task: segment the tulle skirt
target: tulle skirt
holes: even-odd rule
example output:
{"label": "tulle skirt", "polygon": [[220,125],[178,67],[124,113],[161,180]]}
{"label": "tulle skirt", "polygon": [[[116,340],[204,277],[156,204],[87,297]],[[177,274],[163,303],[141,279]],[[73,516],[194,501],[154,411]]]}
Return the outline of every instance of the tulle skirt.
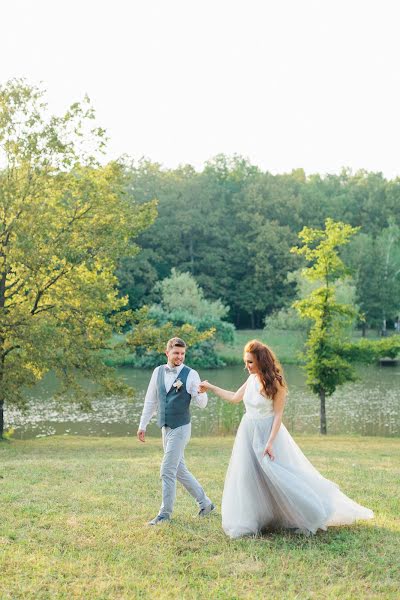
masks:
{"label": "tulle skirt", "polygon": [[262,455],[270,433],[274,416],[252,419],[245,414],[239,426],[226,476],[222,502],[222,525],[226,534],[232,538],[248,535],[255,535],[271,529],[286,528],[307,534],[315,533],[319,529],[326,530],[328,526],[349,525],[360,519],[372,519],[374,515],[372,511],[356,503],[340,491],[337,485],[323,477],[306,458],[282,423],[273,445],[275,460]]}

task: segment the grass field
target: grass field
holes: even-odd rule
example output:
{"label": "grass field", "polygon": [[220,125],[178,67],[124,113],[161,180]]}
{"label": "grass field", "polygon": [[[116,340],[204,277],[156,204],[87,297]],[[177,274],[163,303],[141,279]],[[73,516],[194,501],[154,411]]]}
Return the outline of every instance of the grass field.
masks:
{"label": "grass field", "polygon": [[[267,331],[263,329],[248,330],[236,330],[234,344],[229,344],[217,343],[216,348],[218,354],[225,363],[230,366],[242,364],[243,360],[243,349],[245,344],[250,340],[255,338],[269,345],[274,351],[282,364],[301,364],[303,360],[302,355],[306,339],[306,335],[304,331],[271,329]],[[135,360],[133,355],[129,354],[116,354],[109,350],[106,354],[106,363],[112,366],[128,366],[135,367]],[[375,331],[369,330],[367,333],[367,339],[381,339],[377,335]],[[356,329],[353,334],[352,338],[355,342],[361,338],[361,332]],[[114,335],[113,341],[120,341],[123,339],[121,335]]]}
{"label": "grass field", "polygon": [[399,492],[400,440],[387,438],[333,437],[300,437],[296,439],[306,454],[323,474],[337,482],[348,495],[375,511],[376,520],[349,527],[336,528],[307,539],[288,533],[277,533],[258,538],[232,541],[225,537],[221,527],[219,510],[224,478],[233,438],[193,438],[187,450],[187,462],[218,506],[218,512],[200,521],[193,500],[179,487],[173,522],[162,527],[149,528],[144,524],[157,513],[160,499],[159,465],[161,456],[160,440],[152,438],[142,446],[132,438],[92,438],[64,437],[0,443],[1,527],[0,532],[1,560],[0,599],[153,599],[157,598],[202,599],[312,599],[399,598],[400,514]]}
{"label": "grass field", "polygon": [[282,363],[287,364],[299,364],[301,360],[300,354],[303,350],[306,337],[304,332],[298,331],[291,331],[275,330],[267,332],[264,330],[237,330],[235,333],[235,341],[233,345],[217,345],[217,350],[222,359],[229,365],[242,364],[243,360],[243,349],[246,343],[252,339],[257,339],[269,345],[274,351]]}
{"label": "grass field", "polygon": [[[235,333],[235,341],[233,345],[225,345],[221,344],[217,345],[217,349],[218,353],[228,365],[241,364],[244,345],[251,339],[258,339],[271,347],[275,352],[281,363],[286,364],[299,364],[303,361],[302,355],[306,338],[305,332],[292,330],[283,330],[273,329],[267,330],[260,329],[256,330],[237,330]],[[369,330],[367,334],[367,339],[381,339],[377,335],[375,331]],[[358,330],[355,330],[352,336],[353,341],[359,341],[362,333]]]}

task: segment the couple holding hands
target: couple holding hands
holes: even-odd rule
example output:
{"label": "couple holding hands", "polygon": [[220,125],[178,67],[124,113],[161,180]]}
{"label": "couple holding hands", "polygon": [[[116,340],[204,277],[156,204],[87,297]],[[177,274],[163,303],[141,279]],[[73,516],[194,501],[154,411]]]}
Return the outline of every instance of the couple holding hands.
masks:
{"label": "couple holding hands", "polygon": [[244,362],[249,375],[247,381],[235,392],[222,389],[206,381],[201,382],[198,373],[184,364],[186,344],[181,338],[173,338],[168,341],[166,349],[167,363],[156,368],[153,372],[146,395],[137,436],[141,442],[145,442],[145,430],[153,415],[157,412],[157,422],[162,431],[164,454],[161,466],[162,502],[158,515],[148,524],[154,526],[170,521],[175,500],[177,479],[197,501],[200,518],[209,515],[216,507],[184,463],[184,451],[191,434],[190,404],[192,400],[203,409],[207,404],[207,391],[211,391],[227,402],[236,403],[243,401],[246,409],[237,432],[225,480],[221,508],[223,529],[229,537],[234,538],[250,535],[258,535],[269,530],[285,528],[309,535],[320,529],[326,530],[328,526],[349,525],[360,519],[373,519],[372,511],[356,503],[341,492],[337,485],[323,477],[306,458],[282,423],[287,388],[281,366],[270,348],[257,340],[249,341],[244,348]]}

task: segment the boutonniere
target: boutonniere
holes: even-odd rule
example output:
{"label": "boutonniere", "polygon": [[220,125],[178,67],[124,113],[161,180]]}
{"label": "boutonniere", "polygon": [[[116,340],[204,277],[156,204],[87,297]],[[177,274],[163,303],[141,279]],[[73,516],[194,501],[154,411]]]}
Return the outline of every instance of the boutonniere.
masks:
{"label": "boutonniere", "polygon": [[173,383],[173,387],[175,387],[176,391],[177,393],[181,387],[182,387],[183,383],[180,379],[178,379]]}

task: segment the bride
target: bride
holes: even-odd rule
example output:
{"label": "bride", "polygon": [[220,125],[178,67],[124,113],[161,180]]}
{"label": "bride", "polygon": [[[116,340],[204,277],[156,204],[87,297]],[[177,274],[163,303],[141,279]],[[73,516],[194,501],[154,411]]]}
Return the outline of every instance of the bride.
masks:
{"label": "bride", "polygon": [[287,388],[280,365],[270,348],[256,339],[247,343],[244,349],[244,361],[249,374],[247,381],[235,392],[224,390],[205,380],[200,385],[200,391],[211,391],[228,402],[237,403],[243,400],[246,410],[238,429],[226,477],[222,501],[222,525],[226,534],[232,538],[256,534],[269,529],[286,528],[307,534],[314,533],[319,529],[326,530],[328,526],[353,524],[357,519],[373,519],[373,512],[355,502],[342,493],[334,483],[324,478],[312,465],[304,455],[282,423]]}

